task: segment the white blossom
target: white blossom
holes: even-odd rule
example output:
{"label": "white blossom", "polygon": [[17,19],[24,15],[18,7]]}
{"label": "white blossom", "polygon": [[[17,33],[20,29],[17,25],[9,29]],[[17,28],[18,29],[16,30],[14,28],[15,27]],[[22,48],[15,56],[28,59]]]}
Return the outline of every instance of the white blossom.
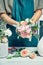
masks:
{"label": "white blossom", "polygon": [[6,37],[6,35],[11,36],[12,35],[12,31],[11,33],[10,29],[6,29],[4,32]]}

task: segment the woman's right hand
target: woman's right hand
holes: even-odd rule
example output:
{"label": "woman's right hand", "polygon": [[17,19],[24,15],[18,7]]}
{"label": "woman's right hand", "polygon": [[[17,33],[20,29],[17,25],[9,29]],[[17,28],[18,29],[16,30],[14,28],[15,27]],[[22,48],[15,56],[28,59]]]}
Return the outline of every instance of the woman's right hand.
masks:
{"label": "woman's right hand", "polygon": [[21,25],[25,25],[29,24],[25,21],[21,21],[21,23],[20,21]]}
{"label": "woman's right hand", "polygon": [[19,22],[17,21],[13,21],[15,22],[12,26],[16,27],[19,26]]}

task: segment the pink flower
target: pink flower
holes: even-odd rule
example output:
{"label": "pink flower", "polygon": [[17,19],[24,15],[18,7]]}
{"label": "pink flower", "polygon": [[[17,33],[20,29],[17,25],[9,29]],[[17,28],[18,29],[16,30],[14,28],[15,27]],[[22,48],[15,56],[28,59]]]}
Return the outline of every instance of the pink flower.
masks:
{"label": "pink flower", "polygon": [[32,36],[32,34],[29,34],[25,37],[27,38],[31,38]]}
{"label": "pink flower", "polygon": [[34,59],[37,55],[34,53],[32,53],[28,56],[32,59]]}
{"label": "pink flower", "polygon": [[29,27],[29,25],[26,25],[26,29],[30,28]]}
{"label": "pink flower", "polygon": [[30,28],[28,24],[26,27],[26,32],[29,33],[31,32],[31,26]]}
{"label": "pink flower", "polygon": [[27,34],[26,33],[22,33],[19,35],[23,38],[26,38]]}
{"label": "pink flower", "polygon": [[31,31],[31,28],[29,28],[25,31],[28,33],[32,32]]}
{"label": "pink flower", "polygon": [[23,38],[30,38],[32,34],[31,33],[31,27],[28,25],[22,25],[18,27],[18,31],[20,36]]}
{"label": "pink flower", "polygon": [[22,57],[24,57],[28,56],[30,51],[26,49],[23,49],[20,53]]}
{"label": "pink flower", "polygon": [[19,26],[18,29],[19,32],[21,32],[25,30],[25,26]]}
{"label": "pink flower", "polygon": [[23,49],[23,51],[22,49],[20,53],[22,57],[27,57],[28,56],[32,59],[34,59],[37,55],[29,50],[30,49]]}
{"label": "pink flower", "polygon": [[21,31],[20,36],[23,38],[30,38],[31,36],[31,34],[30,33],[22,32]]}

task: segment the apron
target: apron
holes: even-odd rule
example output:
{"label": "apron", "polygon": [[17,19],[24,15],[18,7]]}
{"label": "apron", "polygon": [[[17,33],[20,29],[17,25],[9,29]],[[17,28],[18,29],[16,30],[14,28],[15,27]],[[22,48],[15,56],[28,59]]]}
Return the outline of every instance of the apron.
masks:
{"label": "apron", "polygon": [[[15,0],[13,1],[12,14],[12,19],[13,19],[19,22],[22,20],[25,20],[27,18],[31,18],[34,14],[34,0]],[[36,47],[38,42],[38,41],[33,35],[32,40],[30,43],[29,39],[26,38],[24,39],[20,37],[18,40],[17,36],[18,36],[15,30],[16,28],[10,25],[7,25],[8,29],[9,27],[12,32],[13,33],[11,37],[7,38],[9,39],[9,46],[24,47]]]}

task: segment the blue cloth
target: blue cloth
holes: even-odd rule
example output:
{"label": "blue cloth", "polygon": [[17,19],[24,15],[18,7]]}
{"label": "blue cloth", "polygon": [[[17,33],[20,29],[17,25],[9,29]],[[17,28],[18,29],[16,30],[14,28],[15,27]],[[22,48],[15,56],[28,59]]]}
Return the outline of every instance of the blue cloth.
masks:
{"label": "blue cloth", "polygon": [[[33,16],[34,12],[34,0],[14,0],[13,4],[12,13],[12,19],[13,19],[19,22],[22,20],[25,20],[27,18],[31,18]],[[10,28],[13,34],[12,35],[9,39],[9,46],[14,46],[19,47],[23,46],[22,47],[26,46],[24,47],[33,47],[37,46],[38,41],[33,35],[32,40],[30,43],[29,39],[24,38],[26,39],[24,39],[20,37],[18,40],[17,36],[18,36],[15,30],[16,28],[12,26],[8,25],[6,26],[9,28]]]}

